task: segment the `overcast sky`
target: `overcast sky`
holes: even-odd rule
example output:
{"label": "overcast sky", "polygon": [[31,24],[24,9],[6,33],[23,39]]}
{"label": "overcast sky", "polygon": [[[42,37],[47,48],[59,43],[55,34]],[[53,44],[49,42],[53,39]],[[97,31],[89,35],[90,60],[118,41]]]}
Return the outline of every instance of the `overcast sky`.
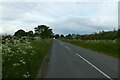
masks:
{"label": "overcast sky", "polygon": [[0,16],[0,19],[2,19],[2,24],[0,24],[0,35],[1,33],[3,34],[7,33],[8,34],[12,34],[16,31],[20,29],[24,29],[25,31],[34,30],[34,26],[35,27],[41,24],[45,24],[49,26],[52,28],[54,33],[66,34],[71,33],[77,33],[84,34],[101,31],[102,30],[113,30],[115,27],[117,30],[118,26],[118,2],[5,2],[7,3],[2,3],[2,5],[0,5],[0,14],[3,16]]}

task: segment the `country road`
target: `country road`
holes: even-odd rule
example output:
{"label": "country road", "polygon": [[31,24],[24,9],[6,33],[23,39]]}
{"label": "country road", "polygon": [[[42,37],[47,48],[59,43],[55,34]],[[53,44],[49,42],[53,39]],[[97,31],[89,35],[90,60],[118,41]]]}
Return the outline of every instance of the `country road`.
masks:
{"label": "country road", "polygon": [[71,44],[67,43],[54,39],[53,42],[51,53],[50,60],[47,67],[45,78],[107,78],[111,80],[113,79],[114,80],[113,78],[118,78],[118,60],[115,58],[102,54],[98,53],[99,52],[92,51],[88,49],[83,48],[75,46]]}

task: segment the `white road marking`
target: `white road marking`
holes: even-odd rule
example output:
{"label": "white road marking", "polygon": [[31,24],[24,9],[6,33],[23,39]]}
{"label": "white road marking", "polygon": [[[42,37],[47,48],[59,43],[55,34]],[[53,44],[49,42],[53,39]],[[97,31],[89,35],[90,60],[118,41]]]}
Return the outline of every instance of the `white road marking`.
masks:
{"label": "white road marking", "polygon": [[83,57],[81,56],[77,53],[76,52],[77,56],[78,56],[84,60],[86,62],[96,69],[98,71],[111,80],[113,80],[113,79],[102,71],[94,65],[87,60]]}
{"label": "white road marking", "polygon": [[71,50],[68,46],[64,46],[68,49]]}

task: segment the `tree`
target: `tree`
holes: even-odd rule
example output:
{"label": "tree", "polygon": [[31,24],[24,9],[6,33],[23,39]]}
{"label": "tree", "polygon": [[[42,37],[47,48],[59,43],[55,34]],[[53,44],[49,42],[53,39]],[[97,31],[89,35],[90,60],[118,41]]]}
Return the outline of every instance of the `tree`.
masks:
{"label": "tree", "polygon": [[54,32],[53,34],[52,29],[48,29],[48,34],[50,38],[53,38],[54,36]]}
{"label": "tree", "polygon": [[63,38],[64,38],[64,35],[62,33],[60,37]]}
{"label": "tree", "polygon": [[14,36],[19,37],[26,36],[26,32],[23,30],[21,29],[14,33]]}
{"label": "tree", "polygon": [[53,33],[51,28],[50,30],[49,27],[45,25],[37,25],[39,26],[34,28],[35,30],[35,34],[39,35],[39,37],[43,38],[41,39],[53,37]]}
{"label": "tree", "polygon": [[39,34],[38,33],[34,33],[33,36],[35,37],[39,37]]}
{"label": "tree", "polygon": [[80,34],[77,34],[75,38],[78,39],[80,39]]}
{"label": "tree", "polygon": [[72,38],[75,39],[76,38],[76,34],[72,34]]}
{"label": "tree", "polygon": [[68,34],[67,36],[66,34],[66,38],[71,39],[72,39],[72,35],[70,34]]}
{"label": "tree", "polygon": [[54,36],[56,40],[57,39],[60,37],[59,34],[57,34]]}
{"label": "tree", "polygon": [[33,35],[33,31],[29,31],[25,33],[27,34],[26,35],[30,37],[34,36]]}

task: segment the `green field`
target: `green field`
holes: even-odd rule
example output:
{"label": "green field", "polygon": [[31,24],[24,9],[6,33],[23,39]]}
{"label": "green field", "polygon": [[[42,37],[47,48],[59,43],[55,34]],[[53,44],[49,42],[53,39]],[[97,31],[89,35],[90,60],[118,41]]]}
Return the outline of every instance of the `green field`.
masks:
{"label": "green field", "polygon": [[4,39],[6,40],[2,41],[6,43],[2,44],[2,73],[3,71],[2,76],[4,78],[36,78],[36,76],[40,68],[41,63],[43,62],[44,58],[46,55],[46,54],[52,43],[52,40],[50,39],[45,39],[43,40],[39,39],[35,39],[33,40],[28,38],[26,39],[14,39],[8,40],[10,39]]}
{"label": "green field", "polygon": [[71,40],[65,39],[62,41],[68,42],[75,45],[86,48],[97,51],[101,53],[102,53],[115,57],[120,58],[120,54],[118,54],[118,42],[117,41],[109,40]]}

